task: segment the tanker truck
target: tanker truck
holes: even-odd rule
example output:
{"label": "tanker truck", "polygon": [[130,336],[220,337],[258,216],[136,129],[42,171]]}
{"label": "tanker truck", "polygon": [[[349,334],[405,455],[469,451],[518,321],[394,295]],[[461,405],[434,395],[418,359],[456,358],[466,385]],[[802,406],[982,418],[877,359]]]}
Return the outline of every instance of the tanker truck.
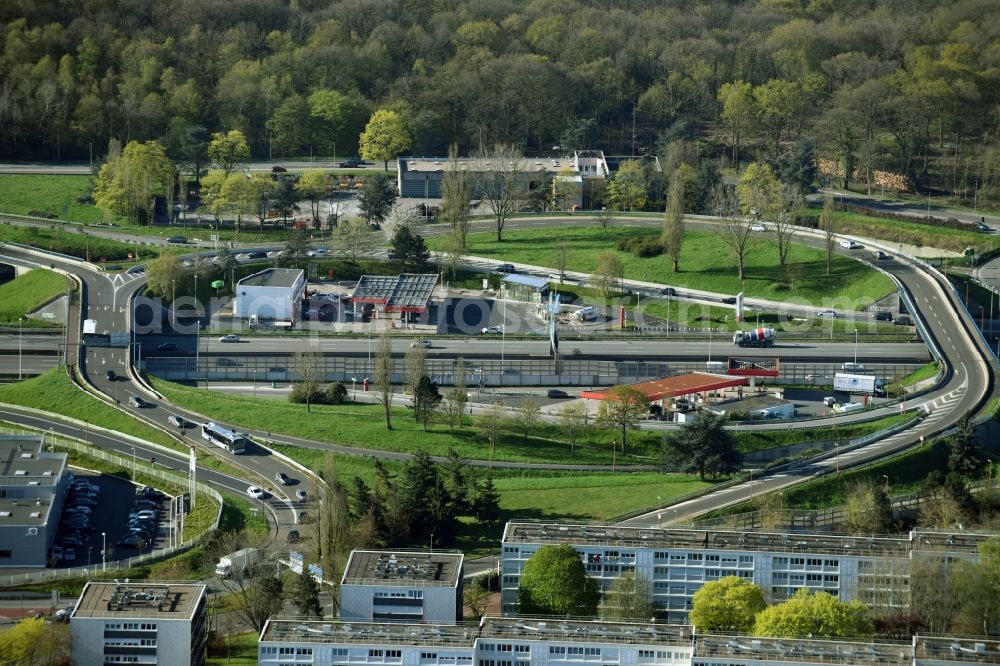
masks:
{"label": "tanker truck", "polygon": [[748,331],[738,331],[734,333],[733,338],[734,344],[740,347],[770,347],[774,345],[775,331],[773,328],[765,328],[761,327],[752,329]]}

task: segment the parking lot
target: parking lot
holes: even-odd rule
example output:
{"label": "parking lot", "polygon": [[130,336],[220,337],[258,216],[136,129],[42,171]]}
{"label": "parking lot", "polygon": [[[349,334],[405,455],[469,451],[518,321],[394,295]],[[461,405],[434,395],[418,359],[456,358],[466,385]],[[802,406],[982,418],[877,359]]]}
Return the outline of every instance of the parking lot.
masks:
{"label": "parking lot", "polygon": [[[65,499],[57,536],[50,554],[50,561],[55,560],[55,567],[101,566],[102,558],[102,547],[107,546],[107,561],[124,558],[166,546],[169,537],[166,524],[169,505],[169,499],[151,497],[139,507],[134,506],[138,498],[135,485],[119,478],[78,471]],[[125,540],[131,535],[130,516],[137,508],[152,511],[143,515],[146,538]],[[141,525],[137,520],[133,526]]]}

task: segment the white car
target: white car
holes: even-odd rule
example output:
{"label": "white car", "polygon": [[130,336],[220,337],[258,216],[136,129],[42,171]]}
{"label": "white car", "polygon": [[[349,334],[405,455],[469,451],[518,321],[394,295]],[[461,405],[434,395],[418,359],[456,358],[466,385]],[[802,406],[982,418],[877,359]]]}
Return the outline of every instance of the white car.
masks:
{"label": "white car", "polygon": [[300,489],[296,491],[296,497],[298,501],[306,501],[307,497],[307,492],[304,490]]}
{"label": "white car", "polygon": [[219,342],[224,343],[238,343],[240,340],[240,336],[235,334],[227,334],[219,338]]}
{"label": "white car", "polygon": [[503,334],[503,327],[495,325],[491,326],[485,327],[481,329],[481,334],[485,335],[488,334]]}
{"label": "white car", "polygon": [[836,310],[828,309],[817,312],[817,316],[822,317],[836,317],[837,315]]}
{"label": "white car", "polygon": [[847,249],[855,249],[861,246],[853,240],[843,240],[839,242],[840,247]]}
{"label": "white car", "polygon": [[411,343],[410,348],[423,348],[430,349],[432,346],[432,341],[429,339],[423,338],[425,339],[419,339]]}
{"label": "white car", "polygon": [[759,224],[754,224],[750,225],[749,230],[755,232],[763,232],[767,230],[766,226],[758,223]]}
{"label": "white car", "polygon": [[265,491],[261,488],[257,486],[249,486],[246,491],[249,496],[255,499],[261,500],[265,498]]}

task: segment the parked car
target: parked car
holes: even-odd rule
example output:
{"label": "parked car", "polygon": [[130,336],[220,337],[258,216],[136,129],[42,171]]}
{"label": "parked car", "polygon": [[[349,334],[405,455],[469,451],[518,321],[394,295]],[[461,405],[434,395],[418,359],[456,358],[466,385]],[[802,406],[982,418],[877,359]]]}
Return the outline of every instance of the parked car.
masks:
{"label": "parked car", "polygon": [[364,161],[360,158],[356,157],[352,157],[342,161],[337,164],[341,168],[354,168],[359,167],[364,165]]}
{"label": "parked car", "polygon": [[81,535],[76,532],[69,532],[60,537],[59,541],[61,546],[83,546],[84,541]]}
{"label": "parked car", "polygon": [[163,343],[157,346],[157,351],[176,351],[179,349],[175,343],[171,343]]}
{"label": "parked car", "polygon": [[176,244],[187,244],[187,238],[183,236],[177,235],[179,236],[172,236],[167,238],[166,242]]}
{"label": "parked car", "polygon": [[265,498],[265,491],[261,488],[257,486],[249,486],[246,491],[248,495],[253,498],[261,500]]}
{"label": "parked car", "polygon": [[113,382],[117,381],[117,376],[114,370],[109,369],[105,373],[106,381]]}
{"label": "parked car", "polygon": [[63,561],[71,562],[76,560],[76,553],[74,548],[70,547],[63,550]]}
{"label": "parked car", "polygon": [[240,340],[240,336],[236,334],[227,334],[219,338],[219,343],[238,343]]}
{"label": "parked car", "polygon": [[147,406],[147,403],[141,397],[134,395],[130,395],[128,399],[128,404],[136,408],[143,408]]}
{"label": "parked car", "polygon": [[912,326],[913,323],[910,317],[905,315],[897,316],[893,322],[895,325],[908,326]]}
{"label": "parked car", "polygon": [[892,317],[891,313],[884,311],[881,311],[873,313],[873,318],[877,321],[891,321]]}
{"label": "parked car", "polygon": [[52,547],[50,554],[51,558],[57,561],[61,560],[63,557],[63,549],[57,545]]}
{"label": "parked car", "polygon": [[274,477],[276,482],[281,485],[287,485],[291,482],[289,478],[284,472],[277,472]]}
{"label": "parked car", "polygon": [[558,399],[565,399],[570,397],[566,391],[558,389],[549,389],[547,393],[547,398]]}
{"label": "parked car", "polygon": [[140,549],[143,543],[142,539],[134,534],[124,536],[116,542],[116,547],[121,548],[127,548]]}

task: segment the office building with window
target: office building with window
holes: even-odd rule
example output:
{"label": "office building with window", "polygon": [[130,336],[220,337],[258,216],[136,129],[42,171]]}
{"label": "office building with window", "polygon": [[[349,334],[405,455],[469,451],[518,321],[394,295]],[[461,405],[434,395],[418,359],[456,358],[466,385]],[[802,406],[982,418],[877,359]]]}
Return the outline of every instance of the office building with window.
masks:
{"label": "office building with window", "polygon": [[978,558],[978,545],[993,535],[986,534],[915,531],[906,536],[853,537],[843,535],[710,530],[686,528],[644,528],[613,525],[584,525],[511,522],[505,528],[502,546],[502,613],[516,613],[520,575],[526,561],[545,544],[568,544],[578,551],[589,575],[598,580],[604,588],[624,573],[635,572],[651,582],[658,616],[670,622],[686,622],[693,595],[704,583],[728,576],[739,576],[759,585],[773,602],[785,599],[801,588],[831,593],[844,601],[859,600],[868,605],[901,608],[908,604],[910,563],[916,558]]}
{"label": "office building with window", "polygon": [[238,280],[236,287],[236,297],[234,303],[234,316],[254,321],[265,321],[294,323],[300,320],[300,311],[305,292],[306,280],[304,271],[300,269],[270,268]]}
{"label": "office building with window", "polygon": [[44,438],[34,435],[0,436],[0,567],[46,567],[49,551],[55,538],[68,482],[66,472],[67,454],[44,451]]}
{"label": "office building with window", "polygon": [[117,664],[167,664],[179,666],[200,666],[205,663],[207,635],[206,604],[206,585],[183,583],[128,583],[91,581],[85,587],[71,616],[72,664],[82,666]]}
{"label": "office building with window", "polygon": [[342,578],[340,592],[340,616],[342,620],[378,620],[451,624],[461,621],[463,604],[463,554],[453,552],[423,551],[418,552],[354,550],[351,554]]}

